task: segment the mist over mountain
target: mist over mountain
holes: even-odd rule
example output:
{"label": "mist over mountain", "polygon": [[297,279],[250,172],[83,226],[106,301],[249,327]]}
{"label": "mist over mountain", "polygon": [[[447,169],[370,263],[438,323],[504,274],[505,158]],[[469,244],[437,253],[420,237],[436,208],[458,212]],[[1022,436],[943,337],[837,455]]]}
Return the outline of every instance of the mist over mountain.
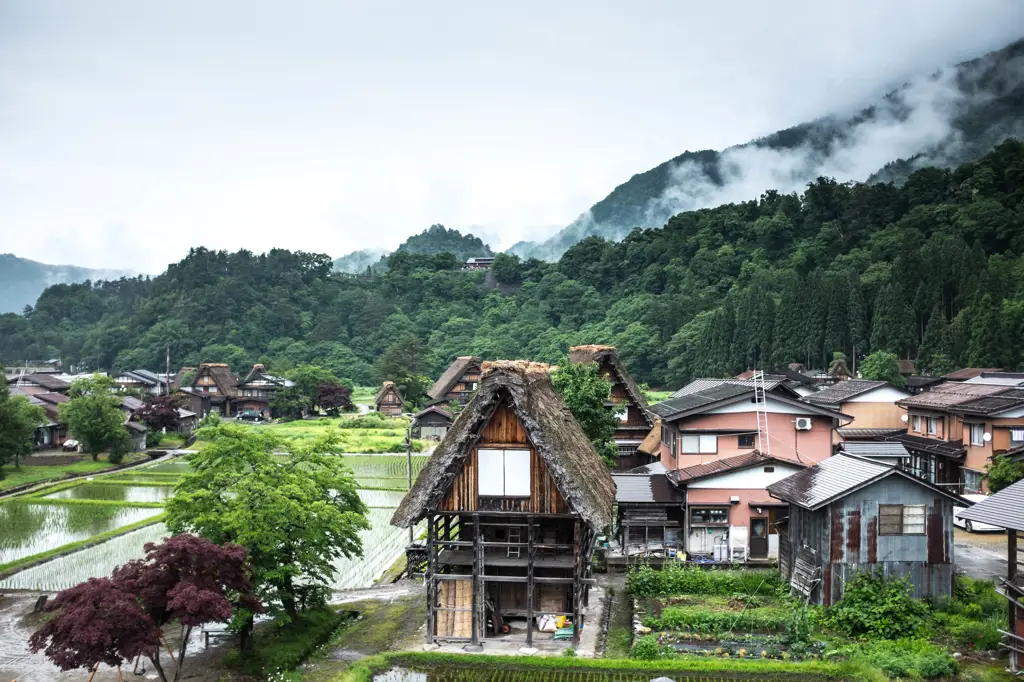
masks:
{"label": "mist over mountain", "polygon": [[0,254],[0,313],[22,312],[26,305],[31,306],[35,304],[40,294],[49,286],[62,283],[74,283],[86,281],[113,280],[137,274],[128,270],[93,269],[70,265],[52,265],[21,258],[11,254]]}
{"label": "mist over mountain", "polygon": [[1024,135],[1024,39],[974,60],[918,77],[889,93],[882,100],[851,115],[833,115],[723,150],[687,151],[623,183],[562,230],[543,242],[520,242],[507,249],[510,254],[552,260],[590,234],[618,241],[636,227],[659,227],[676,213],[746,200],[772,187],[783,193],[799,192],[818,176],[834,177],[839,181],[902,182],[912,171],[925,166],[952,167],[982,155],[1004,139]]}
{"label": "mist over mountain", "polygon": [[367,268],[376,264],[390,252],[384,249],[362,249],[347,254],[333,261],[333,268],[335,271],[352,274],[360,274],[365,272]]}

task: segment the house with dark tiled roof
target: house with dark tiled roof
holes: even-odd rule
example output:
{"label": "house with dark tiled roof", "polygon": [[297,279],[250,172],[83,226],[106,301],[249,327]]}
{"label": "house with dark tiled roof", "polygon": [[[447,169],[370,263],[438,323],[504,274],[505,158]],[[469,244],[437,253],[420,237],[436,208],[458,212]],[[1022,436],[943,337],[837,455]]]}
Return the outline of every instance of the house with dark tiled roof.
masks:
{"label": "house with dark tiled roof", "polygon": [[55,448],[60,446],[68,437],[68,429],[66,424],[60,419],[59,406],[69,400],[68,396],[63,394],[50,392],[34,393],[27,392],[23,389],[15,386],[10,388],[11,396],[22,395],[33,405],[40,407],[44,412],[46,421],[36,428],[33,437],[33,448],[37,450]]}
{"label": "house with dark tiled roof", "polygon": [[204,415],[214,412],[226,417],[235,416],[235,401],[237,397],[237,379],[226,363],[201,363],[197,369],[190,383],[182,388],[184,392],[198,399],[189,402],[189,410]]}
{"label": "house with dark tiled roof", "polygon": [[786,507],[769,498],[765,487],[785,475],[829,457],[833,449],[833,432],[840,424],[851,422],[851,417],[833,408],[807,402],[787,385],[785,378],[755,382],[751,379],[695,380],[665,401],[651,406],[650,410],[661,422],[661,463],[671,484],[686,493],[687,509],[684,528],[687,552],[729,561],[770,559],[778,552],[776,526]]}
{"label": "house with dark tiled roof", "polygon": [[245,378],[238,382],[235,387],[236,398],[234,406],[236,414],[258,414],[264,419],[269,419],[277,416],[270,407],[270,403],[279,391],[294,386],[294,382],[283,377],[270,374],[263,364],[257,363],[252,368]]}
{"label": "house with dark tiled roof", "polygon": [[7,382],[9,386],[21,388],[24,394],[52,393],[57,393],[66,394],[70,388],[69,383],[57,377],[53,373],[37,372],[32,373],[21,374]]}
{"label": "house with dark tiled roof", "polygon": [[981,492],[987,490],[984,478],[987,466],[994,456],[1012,451],[1024,445],[1024,377],[1000,375],[987,377],[989,384],[981,371],[970,377],[942,384],[929,391],[898,401],[897,405],[907,411],[907,435],[893,437],[904,443],[911,455],[912,471],[930,481],[957,488],[966,492]]}
{"label": "house with dark tiled roof", "polygon": [[117,387],[122,390],[132,390],[157,395],[163,395],[167,393],[167,378],[163,375],[143,369],[127,370],[113,376],[114,381]]}
{"label": "house with dark tiled roof", "polygon": [[[829,386],[804,398],[808,403],[832,408],[851,416],[853,420],[851,426],[856,428],[885,429],[901,429],[905,427],[902,420],[906,412],[896,405],[897,401],[910,397],[911,393],[882,381],[850,379]],[[844,438],[838,429],[834,436],[835,442],[839,442]]]}

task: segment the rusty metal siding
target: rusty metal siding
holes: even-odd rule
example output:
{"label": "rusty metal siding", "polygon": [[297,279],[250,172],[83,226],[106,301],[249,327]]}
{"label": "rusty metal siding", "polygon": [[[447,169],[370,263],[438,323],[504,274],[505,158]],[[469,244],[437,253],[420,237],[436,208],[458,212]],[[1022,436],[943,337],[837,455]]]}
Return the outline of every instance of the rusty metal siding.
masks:
{"label": "rusty metal siding", "polygon": [[[793,506],[790,512],[790,553],[794,555],[802,547],[815,549],[821,578],[821,588],[811,596],[815,603],[834,604],[842,598],[844,583],[859,571],[880,570],[886,575],[910,578],[917,598],[932,598],[951,595],[954,569],[953,554],[952,501],[904,478],[892,476],[850,494],[815,513]],[[926,504],[926,531],[921,535],[878,536],[878,504]]]}

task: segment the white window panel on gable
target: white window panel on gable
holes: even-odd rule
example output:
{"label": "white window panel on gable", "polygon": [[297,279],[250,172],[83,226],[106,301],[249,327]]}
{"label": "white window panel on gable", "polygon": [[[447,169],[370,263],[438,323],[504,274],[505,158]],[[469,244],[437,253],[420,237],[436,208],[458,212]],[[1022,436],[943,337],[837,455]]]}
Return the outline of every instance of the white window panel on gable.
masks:
{"label": "white window panel on gable", "polygon": [[[802,470],[801,468],[777,462],[766,462],[749,468],[738,471],[727,472],[720,475],[706,478],[697,481],[686,483],[687,488],[701,489],[761,490],[770,485]],[[765,472],[764,467],[774,467],[774,472]]]}
{"label": "white window panel on gable", "polygon": [[892,403],[910,397],[911,393],[889,386],[882,386],[852,397],[843,402],[857,403],[859,402],[880,403]]}
{"label": "white window panel on gable", "polygon": [[1003,418],[1015,418],[1024,417],[1024,407],[1018,407],[1012,409],[990,415],[990,417]]}
{"label": "white window panel on gable", "polygon": [[[816,416],[818,413],[802,406],[790,404],[768,398],[763,404],[762,410],[769,413],[789,414],[805,416]],[[748,397],[738,402],[718,407],[701,413],[702,414],[724,414],[753,413],[757,410],[755,404]]]}

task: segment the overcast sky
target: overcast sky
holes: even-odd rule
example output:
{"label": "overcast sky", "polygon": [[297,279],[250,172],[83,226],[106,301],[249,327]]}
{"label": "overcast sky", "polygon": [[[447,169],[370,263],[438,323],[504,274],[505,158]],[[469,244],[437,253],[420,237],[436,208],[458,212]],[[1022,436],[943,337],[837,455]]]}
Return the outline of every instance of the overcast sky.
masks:
{"label": "overcast sky", "polygon": [[193,246],[261,251],[278,246],[340,255],[364,247],[391,248],[434,222],[479,234],[505,248],[520,239],[548,236],[630,177],[688,149],[719,148],[866,102],[909,76],[995,50],[1024,33],[1024,3],[1020,0],[923,0],[666,2],[300,2],[6,0],[0,3],[0,251],[47,262],[158,272]]}

